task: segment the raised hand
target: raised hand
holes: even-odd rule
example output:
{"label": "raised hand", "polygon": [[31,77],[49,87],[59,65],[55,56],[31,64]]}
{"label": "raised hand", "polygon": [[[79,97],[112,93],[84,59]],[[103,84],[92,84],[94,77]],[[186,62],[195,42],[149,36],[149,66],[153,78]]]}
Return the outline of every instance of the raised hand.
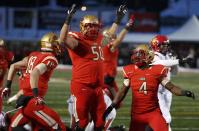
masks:
{"label": "raised hand", "polygon": [[133,15],[131,15],[129,20],[126,24],[125,28],[128,30],[132,29],[134,27],[135,21],[135,16]]}
{"label": "raised hand", "polygon": [[121,21],[124,16],[127,12],[127,8],[126,5],[120,5],[120,7],[118,8],[116,12],[116,17],[117,15],[115,22],[116,24],[120,24]]}
{"label": "raised hand", "polygon": [[79,8],[75,5],[77,4],[73,4],[68,10],[67,12],[67,16],[65,22],[68,26],[69,25],[73,16],[77,10]]}

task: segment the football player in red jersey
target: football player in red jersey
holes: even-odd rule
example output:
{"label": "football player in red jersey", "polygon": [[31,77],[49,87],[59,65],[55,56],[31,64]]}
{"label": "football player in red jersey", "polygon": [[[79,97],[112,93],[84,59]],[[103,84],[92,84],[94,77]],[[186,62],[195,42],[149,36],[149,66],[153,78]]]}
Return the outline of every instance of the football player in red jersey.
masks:
{"label": "football player in red jersey", "polygon": [[161,113],[160,108],[158,102],[157,91],[158,93],[158,85],[161,84],[167,89],[173,93],[174,94],[180,96],[185,96],[195,98],[194,93],[191,93],[193,92],[187,90],[183,90],[179,87],[170,82],[166,77],[167,75],[168,69],[162,65],[150,65],[152,59],[151,56],[152,56],[147,45],[139,45],[139,46],[134,49],[136,50],[134,50],[131,58],[133,63],[129,65],[123,67],[123,71],[124,77],[123,87],[117,94],[113,102],[107,109],[104,113],[103,118],[105,119],[106,117],[113,108],[115,108],[116,104],[123,100],[127,93],[130,87],[132,91],[132,102],[131,117],[131,121],[129,129],[131,131],[144,131],[146,126],[147,125],[148,125],[155,131],[168,131],[168,127],[166,122]]}
{"label": "football player in red jersey", "polygon": [[[7,50],[5,42],[3,39],[0,39],[0,94],[2,93],[4,80],[5,80],[5,77],[7,73],[7,71],[9,67],[9,66],[14,59],[14,56],[12,52]],[[3,124],[3,118],[2,109],[2,105],[3,101],[1,95],[0,97],[0,127],[5,126],[5,124]]]}
{"label": "football player in red jersey", "polygon": [[11,65],[8,74],[6,86],[1,94],[5,97],[9,96],[11,92],[11,86],[14,75],[17,70],[23,68],[21,67],[26,67],[26,71],[23,74],[23,81],[20,81],[20,89],[23,93],[17,100],[17,107],[22,107],[14,115],[11,119],[11,122],[9,126],[9,130],[19,130],[23,129],[23,125],[29,122],[46,130],[52,131],[57,130],[66,130],[65,126],[62,122],[58,114],[53,110],[46,105],[44,101],[44,96],[46,95],[48,88],[48,82],[54,70],[58,64],[58,62],[55,56],[61,54],[61,48],[59,43],[58,38],[54,33],[50,32],[50,33],[45,34],[42,38],[40,42],[41,48],[41,52],[33,52],[22,60]]}
{"label": "football player in red jersey", "polygon": [[[76,130],[84,130],[87,125],[89,121],[89,114],[95,125],[94,130],[102,130],[104,127],[104,122],[102,118],[103,113],[106,107],[103,96],[102,88],[103,84],[103,55],[102,48],[110,41],[109,37],[104,37],[100,34],[101,24],[97,17],[90,15],[85,15],[80,22],[80,32],[67,32],[69,24],[71,20],[71,17],[67,17],[66,21],[63,26],[61,30],[60,36],[60,40],[67,48],[73,65],[72,68],[72,77],[70,89],[71,93],[74,98],[74,105],[73,103],[74,111],[74,115],[76,123]],[[115,34],[118,25],[125,14],[127,10],[125,5],[121,5],[117,11],[117,16],[116,20],[113,24],[109,31],[111,34]]]}

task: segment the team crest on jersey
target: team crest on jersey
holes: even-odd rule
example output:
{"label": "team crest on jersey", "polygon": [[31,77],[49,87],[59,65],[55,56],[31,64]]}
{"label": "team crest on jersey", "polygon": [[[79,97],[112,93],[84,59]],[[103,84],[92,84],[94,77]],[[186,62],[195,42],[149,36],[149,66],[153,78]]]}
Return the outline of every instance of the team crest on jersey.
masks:
{"label": "team crest on jersey", "polygon": [[146,80],[145,77],[140,77],[139,80],[144,81]]}

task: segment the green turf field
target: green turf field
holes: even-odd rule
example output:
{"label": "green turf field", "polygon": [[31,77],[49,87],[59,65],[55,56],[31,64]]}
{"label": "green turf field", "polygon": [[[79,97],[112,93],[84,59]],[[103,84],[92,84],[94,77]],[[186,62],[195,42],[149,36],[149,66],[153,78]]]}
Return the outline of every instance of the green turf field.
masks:
{"label": "green turf field", "polygon": [[[197,98],[194,102],[192,99],[184,97],[178,97],[174,96],[172,105],[171,112],[173,119],[172,123],[172,127],[174,131],[199,131],[199,98]],[[56,110],[60,115],[65,122],[69,125],[69,121],[70,119],[69,115],[67,111],[67,107],[66,100],[69,96],[69,86],[71,74],[70,71],[57,70],[53,75],[53,76],[49,84],[49,90],[45,99],[48,105]],[[197,73],[179,73],[177,76],[172,78],[172,81],[178,85],[193,91],[198,94],[199,94],[199,81],[198,83],[199,74]],[[129,89],[129,92],[127,96],[124,100],[123,105],[118,111],[117,116],[113,124],[114,125],[118,125],[123,124],[128,128],[129,123],[130,119],[130,112],[131,94]],[[6,105],[5,101],[4,103],[4,111],[8,111],[14,107],[14,104],[10,105]],[[120,73],[118,73],[117,81],[119,86],[121,87],[122,83],[122,78]],[[17,88],[17,84],[15,80],[13,83],[13,89],[12,94],[16,93]]]}

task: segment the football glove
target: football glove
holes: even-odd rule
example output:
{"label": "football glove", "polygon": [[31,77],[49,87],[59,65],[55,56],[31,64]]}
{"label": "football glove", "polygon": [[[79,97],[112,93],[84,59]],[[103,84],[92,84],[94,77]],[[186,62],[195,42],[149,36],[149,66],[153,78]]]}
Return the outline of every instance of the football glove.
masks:
{"label": "football glove", "polygon": [[31,99],[32,98],[34,97],[28,96],[21,95],[21,97],[20,95],[16,102],[16,108],[18,108],[22,106],[25,107]]}
{"label": "football glove", "polygon": [[44,99],[38,96],[39,97],[36,97],[34,98],[36,103],[35,102],[36,105],[45,104],[45,103]]}
{"label": "football glove", "polygon": [[110,113],[115,107],[116,104],[112,103],[105,111],[103,114],[103,120],[105,121],[107,117]]}
{"label": "football glove", "polygon": [[133,28],[135,21],[135,16],[133,15],[131,15],[130,18],[125,27],[128,31],[129,30]]}
{"label": "football glove", "polygon": [[186,64],[184,63],[191,64],[193,63],[193,58],[189,57],[185,57],[187,58],[183,58],[179,60],[180,65],[181,64]]}
{"label": "football glove", "polygon": [[74,4],[68,9],[67,14],[67,16],[65,22],[68,26],[69,25],[73,16],[77,10],[77,8],[76,4]]}
{"label": "football glove", "polygon": [[183,90],[182,93],[183,96],[192,97],[190,98],[195,99],[195,94],[192,92],[187,90]]}
{"label": "football glove", "polygon": [[126,5],[119,5],[121,6],[117,9],[116,14],[116,18],[115,22],[116,24],[120,24],[121,21],[124,16],[127,12],[127,8]]}
{"label": "football glove", "polygon": [[11,92],[11,88],[6,88],[8,87],[4,88],[2,92],[1,97],[6,98],[8,98],[10,96]]}

